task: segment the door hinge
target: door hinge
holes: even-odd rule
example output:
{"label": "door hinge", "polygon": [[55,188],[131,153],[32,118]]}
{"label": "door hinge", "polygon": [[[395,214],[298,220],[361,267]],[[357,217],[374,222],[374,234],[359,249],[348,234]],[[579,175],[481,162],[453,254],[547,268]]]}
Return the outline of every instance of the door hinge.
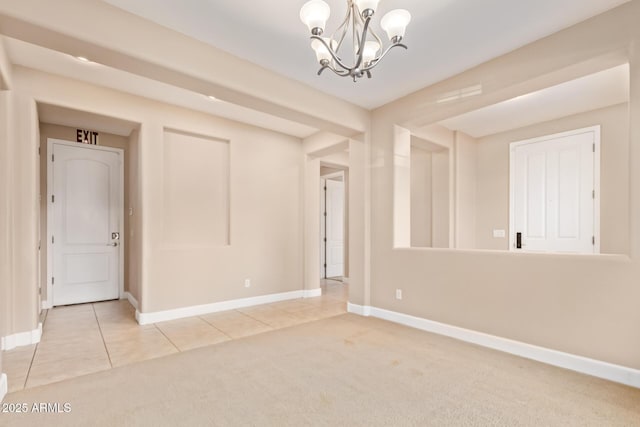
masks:
{"label": "door hinge", "polygon": [[54,203],[55,203],[55,195],[52,195],[51,198],[51,202]]}
{"label": "door hinge", "polygon": [[54,154],[51,155],[52,161],[53,163],[55,160]]}
{"label": "door hinge", "polygon": [[594,142],[592,145],[592,150],[594,154],[596,151],[596,146]]}
{"label": "door hinge", "polygon": [[327,212],[325,212],[322,214],[326,217],[327,216]]}
{"label": "door hinge", "polygon": [[325,243],[327,242],[327,238],[326,237],[323,239]]}
{"label": "door hinge", "polygon": [[51,284],[54,285],[55,283],[55,279],[53,276],[52,279]]}
{"label": "door hinge", "polygon": [[592,198],[595,199],[595,190],[593,190],[592,193]]}
{"label": "door hinge", "polygon": [[41,148],[39,145],[38,150],[38,155],[42,154],[41,153]]}
{"label": "door hinge", "polygon": [[56,243],[55,242],[55,238],[52,234],[52,244]]}
{"label": "door hinge", "polygon": [[595,236],[592,236],[592,245],[595,245]]}

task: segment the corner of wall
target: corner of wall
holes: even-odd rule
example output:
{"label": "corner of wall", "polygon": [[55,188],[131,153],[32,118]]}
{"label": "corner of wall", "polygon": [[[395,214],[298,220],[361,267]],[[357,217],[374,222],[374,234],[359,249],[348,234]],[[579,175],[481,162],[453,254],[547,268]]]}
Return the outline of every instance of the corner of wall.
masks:
{"label": "corner of wall", "polygon": [[0,373],[0,402],[2,402],[8,391],[8,382],[7,375],[3,373]]}

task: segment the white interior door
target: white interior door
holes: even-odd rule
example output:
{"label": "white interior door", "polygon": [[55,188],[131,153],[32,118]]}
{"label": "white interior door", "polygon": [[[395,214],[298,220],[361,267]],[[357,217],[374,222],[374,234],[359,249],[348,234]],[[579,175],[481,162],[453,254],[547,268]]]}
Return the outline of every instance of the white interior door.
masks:
{"label": "white interior door", "polygon": [[338,277],[343,276],[344,272],[344,182],[330,179],[326,179],[326,211],[327,215],[326,220],[326,277]]}
{"label": "white interior door", "polygon": [[596,245],[597,226],[596,221],[596,138],[597,130],[592,128],[581,132],[555,135],[530,142],[517,143],[512,146],[512,248],[517,250],[590,253],[597,252]]}
{"label": "white interior door", "polygon": [[54,306],[106,300],[120,298],[120,273],[121,251],[120,226],[122,195],[122,181],[121,153],[117,151],[93,148],[81,145],[50,141],[49,147],[51,172],[49,185],[50,223],[52,266],[51,277]]}

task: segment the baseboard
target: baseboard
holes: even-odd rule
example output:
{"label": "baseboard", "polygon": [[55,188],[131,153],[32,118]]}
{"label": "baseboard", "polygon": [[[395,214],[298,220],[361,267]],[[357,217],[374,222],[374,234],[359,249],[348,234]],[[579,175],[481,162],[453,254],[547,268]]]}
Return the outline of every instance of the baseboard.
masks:
{"label": "baseboard", "polygon": [[47,300],[43,300],[42,302],[41,300],[41,309],[44,310],[50,309],[53,308],[52,302],[51,302]]}
{"label": "baseboard", "polygon": [[349,284],[349,277],[343,277],[342,282],[345,284]]}
{"label": "baseboard", "polygon": [[139,309],[139,305],[137,299],[129,292],[124,292],[123,297],[120,299],[125,299],[133,306],[136,311]]}
{"label": "baseboard", "polygon": [[136,319],[140,325],[150,324],[165,321],[196,316],[258,305],[293,299],[313,297],[322,290],[301,290],[275,294],[231,300],[208,304],[186,307],[163,311],[142,313],[136,308]]}
{"label": "baseboard", "polygon": [[6,374],[5,375],[4,373],[0,375],[0,402],[2,402],[8,391],[8,382]]}
{"label": "baseboard", "polygon": [[370,316],[467,342],[559,367],[634,387],[640,389],[640,370],[630,368],[555,350],[508,339],[442,323],[374,307],[362,306],[348,303],[348,312],[366,316]]}
{"label": "baseboard", "polygon": [[309,298],[318,297],[322,295],[322,289],[320,288],[315,288],[317,289],[305,290],[303,292],[303,298]]}
{"label": "baseboard", "polygon": [[352,313],[367,317],[371,315],[371,307],[369,306],[365,306],[353,304],[349,302],[347,304],[347,312]]}
{"label": "baseboard", "polygon": [[39,343],[42,335],[42,323],[39,323],[38,328],[28,332],[25,332],[9,335],[1,338],[0,343],[1,349],[6,351],[11,350],[17,347],[26,346]]}

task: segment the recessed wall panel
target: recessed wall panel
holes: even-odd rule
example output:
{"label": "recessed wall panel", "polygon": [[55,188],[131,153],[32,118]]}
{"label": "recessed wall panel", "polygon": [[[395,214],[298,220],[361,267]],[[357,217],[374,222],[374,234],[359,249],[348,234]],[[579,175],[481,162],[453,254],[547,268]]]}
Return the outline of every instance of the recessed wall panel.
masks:
{"label": "recessed wall panel", "polygon": [[169,246],[188,247],[208,247],[229,245],[229,142],[212,138],[165,130],[164,135],[164,172],[163,176],[164,200],[163,220],[164,230],[164,243]]}

